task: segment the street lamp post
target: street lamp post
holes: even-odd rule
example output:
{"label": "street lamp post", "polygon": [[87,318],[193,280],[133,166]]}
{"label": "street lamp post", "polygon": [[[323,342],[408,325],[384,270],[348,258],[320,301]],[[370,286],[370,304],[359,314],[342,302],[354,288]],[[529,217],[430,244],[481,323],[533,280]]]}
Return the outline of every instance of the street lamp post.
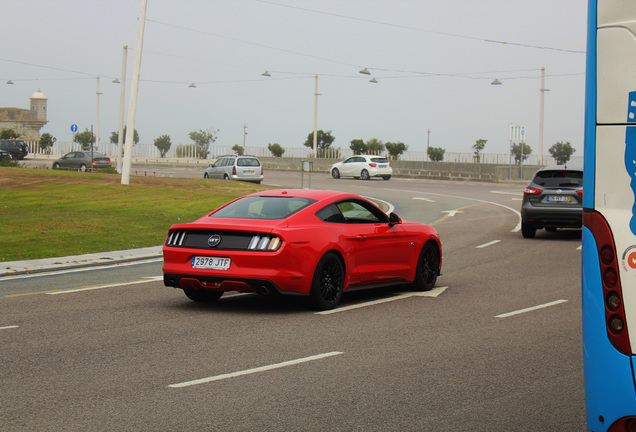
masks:
{"label": "street lamp post", "polygon": [[99,142],[100,134],[99,136],[100,128],[100,95],[102,94],[100,91],[100,78],[99,75],[96,79],[97,83],[96,98],[96,134],[95,138],[96,140],[95,149],[99,151]]}
{"label": "street lamp post", "polygon": [[318,76],[316,73],[315,77],[314,108],[314,119],[313,142],[313,148],[314,158],[317,158],[318,154],[317,153],[317,120],[318,98],[319,95],[318,90]]}
{"label": "street lamp post", "polygon": [[144,33],[146,13],[147,0],[140,0],[140,10],[138,18],[138,23],[135,54],[135,58],[131,88],[130,97],[125,145],[124,157],[121,176],[121,184],[126,185],[130,184],[130,175],[132,159],[132,150],[134,135],[137,100],[139,85]]}
{"label": "street lamp post", "polygon": [[542,166],[543,164],[543,143],[544,121],[544,98],[545,92],[550,90],[545,88],[545,68],[543,66],[541,70],[540,107],[540,114],[539,137],[539,165]]}
{"label": "street lamp post", "polygon": [[120,92],[120,106],[119,117],[118,138],[116,160],[116,169],[118,173],[122,173],[123,157],[123,152],[122,152],[124,140],[123,132],[124,120],[125,87],[126,79],[127,46],[128,45],[124,45],[123,48],[122,69],[120,85],[121,85]]}

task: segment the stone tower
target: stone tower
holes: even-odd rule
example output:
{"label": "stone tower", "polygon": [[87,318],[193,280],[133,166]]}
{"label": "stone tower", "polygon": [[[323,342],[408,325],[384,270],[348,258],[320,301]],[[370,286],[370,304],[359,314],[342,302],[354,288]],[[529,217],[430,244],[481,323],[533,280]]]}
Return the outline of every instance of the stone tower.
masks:
{"label": "stone tower", "polygon": [[31,108],[30,106],[31,114],[31,119],[36,121],[47,122],[47,96],[38,89],[38,91],[33,94],[30,99],[31,101]]}

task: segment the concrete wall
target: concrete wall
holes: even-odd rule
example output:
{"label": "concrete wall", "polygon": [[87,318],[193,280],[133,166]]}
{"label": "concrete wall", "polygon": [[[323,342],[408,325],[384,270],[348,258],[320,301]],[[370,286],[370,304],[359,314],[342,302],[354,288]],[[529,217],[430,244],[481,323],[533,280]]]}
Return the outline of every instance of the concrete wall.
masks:
{"label": "concrete wall", "polygon": [[[394,176],[403,177],[450,180],[463,180],[493,182],[512,180],[530,180],[538,167],[528,165],[521,166],[505,166],[489,164],[415,161],[391,161]],[[278,170],[301,171],[303,159],[299,158],[288,158],[260,157],[265,169]],[[339,161],[339,159],[306,159],[313,162],[313,172],[328,173],[332,164]]]}

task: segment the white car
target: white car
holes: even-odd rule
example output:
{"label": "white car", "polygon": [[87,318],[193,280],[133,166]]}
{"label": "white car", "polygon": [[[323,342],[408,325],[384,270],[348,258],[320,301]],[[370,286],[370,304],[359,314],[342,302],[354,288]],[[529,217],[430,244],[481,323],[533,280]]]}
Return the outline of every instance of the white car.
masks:
{"label": "white car", "polygon": [[341,177],[349,177],[360,178],[364,180],[368,180],[372,177],[381,177],[385,180],[389,180],[392,175],[392,165],[385,157],[372,155],[355,155],[343,161],[333,164],[330,170],[331,174],[334,179],[338,179]]}

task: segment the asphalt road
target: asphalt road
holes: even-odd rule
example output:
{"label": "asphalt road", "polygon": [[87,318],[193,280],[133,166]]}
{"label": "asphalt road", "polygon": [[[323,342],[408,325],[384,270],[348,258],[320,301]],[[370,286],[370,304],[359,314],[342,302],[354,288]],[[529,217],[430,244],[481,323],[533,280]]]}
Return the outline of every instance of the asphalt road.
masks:
{"label": "asphalt road", "polygon": [[[270,299],[252,295],[227,295],[214,305],[196,305],[177,290],[162,286],[159,262],[0,281],[0,431],[120,431],[193,430],[226,431],[447,431],[585,431],[585,424],[580,312],[580,231],[538,232],[535,239],[523,239],[517,227],[522,185],[406,180],[334,180],[325,175],[312,175],[311,187],[345,190],[389,201],[401,217],[433,224],[441,234],[444,249],[443,274],[433,291],[425,294],[391,289],[349,293],[339,308],[329,313],[315,313],[295,299]],[[268,175],[268,183],[288,187],[300,187],[300,173],[279,172]]]}

